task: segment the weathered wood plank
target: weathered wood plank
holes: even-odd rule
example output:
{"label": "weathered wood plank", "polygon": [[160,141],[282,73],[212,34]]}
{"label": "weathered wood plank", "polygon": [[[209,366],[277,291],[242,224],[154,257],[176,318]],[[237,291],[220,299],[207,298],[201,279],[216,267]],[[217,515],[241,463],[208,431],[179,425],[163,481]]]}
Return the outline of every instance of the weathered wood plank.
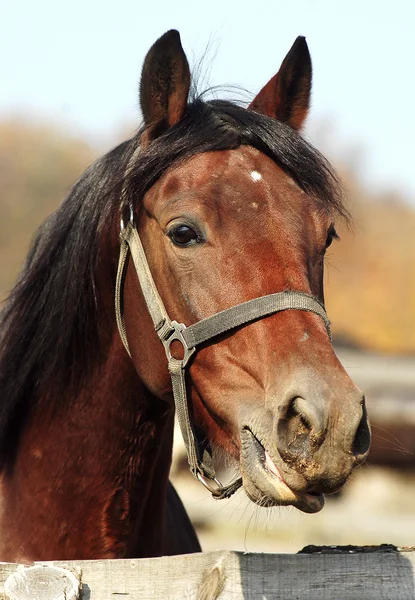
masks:
{"label": "weathered wood plank", "polygon": [[[219,551],[192,555],[134,560],[86,561],[74,561],[49,563],[81,573],[82,585],[81,600],[217,600],[295,600],[299,599],[316,600],[415,600],[415,552],[405,551],[395,552],[325,554],[251,554]],[[0,593],[4,593],[4,580],[16,570],[17,565],[0,562]]]}
{"label": "weathered wood plank", "polygon": [[78,598],[80,583],[79,578],[69,571],[56,566],[46,565],[36,565],[31,567],[27,567],[19,566],[14,573],[7,578],[5,582],[5,595],[10,600],[77,600]]}

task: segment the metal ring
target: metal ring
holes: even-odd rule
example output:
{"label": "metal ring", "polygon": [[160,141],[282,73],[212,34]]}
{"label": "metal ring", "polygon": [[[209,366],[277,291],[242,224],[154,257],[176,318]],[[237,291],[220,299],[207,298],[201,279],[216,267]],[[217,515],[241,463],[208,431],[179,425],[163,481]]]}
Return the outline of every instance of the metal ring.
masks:
{"label": "metal ring", "polygon": [[[215,497],[220,497],[222,494],[223,486],[221,482],[215,477],[209,478],[203,475],[198,471],[196,474],[197,479],[201,482],[208,491]],[[210,482],[214,482],[217,487],[213,487]]]}
{"label": "metal ring", "polygon": [[[129,203],[128,205],[130,214],[129,215],[129,222],[132,224],[134,224],[134,213],[132,204]],[[120,226],[122,232],[124,230],[126,226],[124,222],[123,209],[126,207],[121,207],[120,213],[121,211]]]}
{"label": "metal ring", "polygon": [[174,341],[178,341],[182,345],[183,353],[183,357],[181,361],[183,369],[187,364],[190,358],[196,350],[195,346],[191,347],[188,346],[186,341],[183,336],[183,332],[186,328],[185,325],[174,320],[170,322],[173,329],[167,339],[162,339],[166,354],[169,361],[174,358],[171,353],[170,348]]}

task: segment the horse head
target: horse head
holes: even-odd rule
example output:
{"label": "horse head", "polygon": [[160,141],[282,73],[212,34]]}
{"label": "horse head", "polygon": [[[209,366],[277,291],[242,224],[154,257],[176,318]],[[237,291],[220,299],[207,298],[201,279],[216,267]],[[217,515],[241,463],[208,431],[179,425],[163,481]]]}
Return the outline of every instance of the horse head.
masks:
{"label": "horse head", "polygon": [[[328,324],[317,306],[324,306],[323,277],[325,251],[336,236],[335,219],[347,215],[335,176],[325,159],[303,139],[299,131],[308,113],[313,69],[305,39],[298,38],[275,75],[245,109],[225,101],[189,99],[190,71],[177,31],[169,31],[149,51],[142,70],[140,100],[144,123],[137,146],[131,149],[123,195],[140,238],[154,285],[170,318],[188,327],[230,308],[271,295],[287,293],[311,299],[314,308],[289,307],[264,315],[256,314],[248,321],[218,332],[197,347],[186,367],[187,406],[194,431],[232,456],[239,465],[245,491],[254,502],[263,505],[292,505],[308,513],[322,509],[325,493],[333,493],[343,485],[355,466],[361,464],[369,452],[370,436],[363,395],[347,375],[332,348]],[[166,355],[158,338],[133,261],[128,259],[122,285],[123,324],[133,365],[147,389],[170,405],[174,401]],[[168,350],[173,359],[182,359],[180,344],[171,343]]]}

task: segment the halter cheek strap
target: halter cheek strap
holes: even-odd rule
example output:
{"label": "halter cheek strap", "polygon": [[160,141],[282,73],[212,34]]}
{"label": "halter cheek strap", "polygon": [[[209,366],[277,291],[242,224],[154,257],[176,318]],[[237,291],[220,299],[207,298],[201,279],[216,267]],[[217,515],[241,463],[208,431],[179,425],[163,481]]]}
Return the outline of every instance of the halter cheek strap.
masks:
{"label": "halter cheek strap", "polygon": [[[127,352],[131,357],[121,305],[123,273],[129,250],[130,251],[148,310],[153,321],[154,327],[164,347],[168,361],[168,367],[171,377],[175,406],[181,431],[186,448],[190,469],[193,475],[218,499],[230,497],[242,484],[241,477],[225,487],[216,478],[208,456],[201,457],[189,415],[186,389],[185,372],[186,365],[198,346],[228,331],[277,312],[288,310],[300,310],[314,313],[321,317],[331,340],[330,324],[323,305],[316,298],[302,292],[288,291],[267,295],[240,304],[215,314],[187,327],[183,324],[170,319],[152,277],[138,232],[131,221],[126,226],[122,223],[120,237],[120,252],[116,282],[115,297],[115,309],[117,323],[120,335]],[[173,357],[170,350],[171,344],[178,341],[182,344],[184,357],[180,360]]]}

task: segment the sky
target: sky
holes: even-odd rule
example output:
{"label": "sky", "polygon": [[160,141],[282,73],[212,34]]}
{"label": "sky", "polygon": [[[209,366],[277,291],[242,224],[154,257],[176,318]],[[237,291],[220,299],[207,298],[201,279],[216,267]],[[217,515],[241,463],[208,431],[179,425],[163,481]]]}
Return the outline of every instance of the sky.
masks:
{"label": "sky", "polygon": [[153,2],[136,0],[70,0],[14,0],[3,7],[0,28],[0,117],[22,115],[29,119],[51,120],[96,143],[114,143],[122,131],[139,125],[138,84],[143,60],[152,43],[169,28],[179,29],[190,64],[197,64],[203,55],[209,85],[237,85],[256,93],[276,71],[297,36],[305,34],[310,50],[314,68],[312,105],[307,132],[311,139],[315,136],[332,158],[346,157],[369,187],[401,190],[415,207],[415,120],[414,109],[415,87],[414,0],[349,0],[345,3],[334,0],[209,0],[157,0]]}

